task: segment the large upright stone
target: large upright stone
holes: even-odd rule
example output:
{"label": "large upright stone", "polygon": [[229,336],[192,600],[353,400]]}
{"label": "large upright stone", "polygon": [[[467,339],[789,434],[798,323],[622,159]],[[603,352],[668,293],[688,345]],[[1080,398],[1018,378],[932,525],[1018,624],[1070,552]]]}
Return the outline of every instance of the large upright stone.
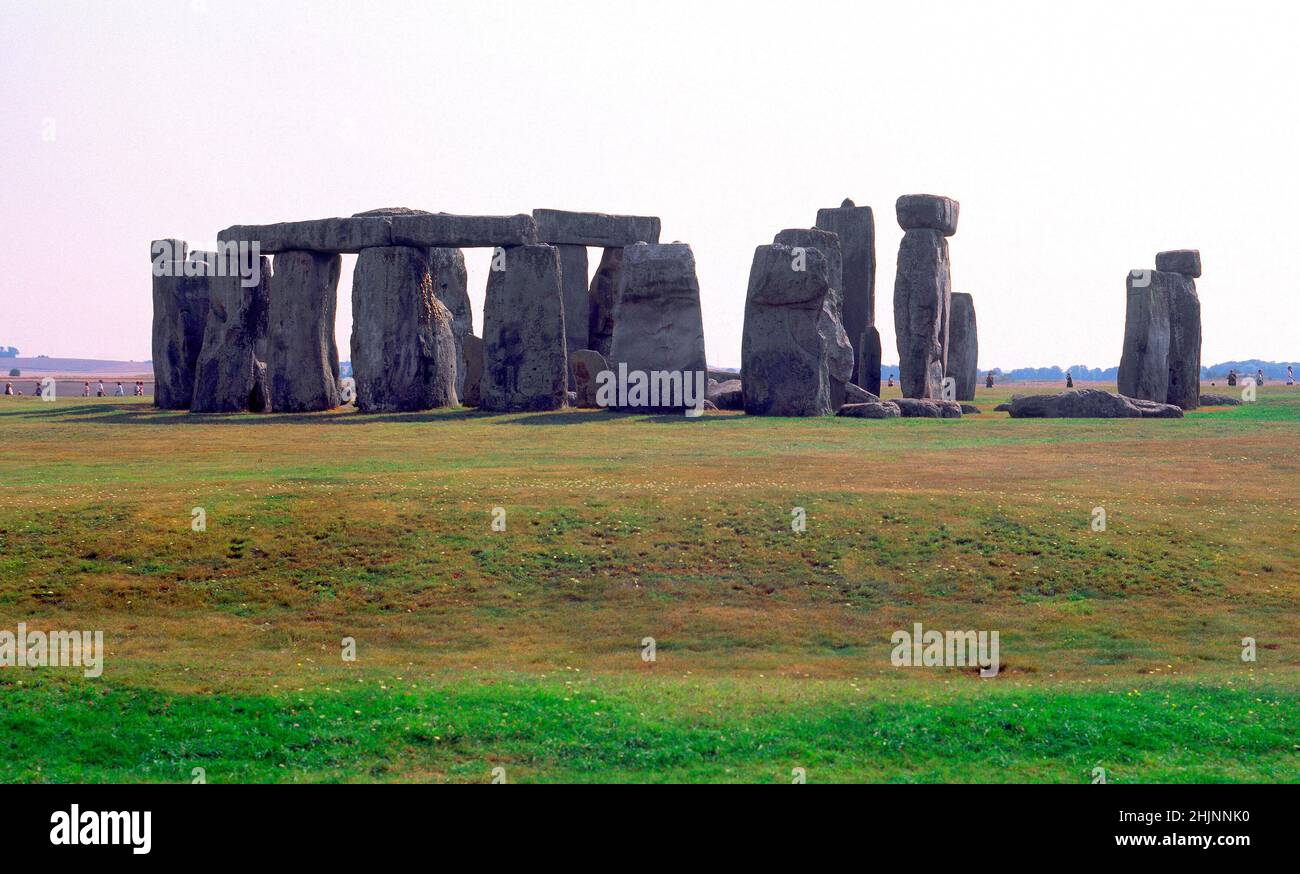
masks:
{"label": "large upright stone", "polygon": [[623,247],[610,247],[603,250],[601,259],[590,284],[588,299],[588,330],[589,348],[608,358],[614,330],[614,316],[623,256]]}
{"label": "large upright stone", "polygon": [[457,352],[457,366],[456,389],[458,395],[464,403],[465,369],[458,364],[464,359],[464,337],[473,334],[473,316],[467,288],[467,274],[463,253],[460,249],[432,248],[428,250],[429,268],[435,295],[451,314],[453,335]]}
{"label": "large upright stone", "polygon": [[945,367],[947,331],[951,292],[950,262],[946,237],[955,231],[957,203],[947,198],[927,195],[908,195],[899,198],[896,207],[898,219],[905,232],[899,250],[894,295],[894,315],[897,344],[900,358],[900,385],[904,396],[911,398],[941,398]]}
{"label": "large upright stone", "polygon": [[337,287],[341,269],[340,255],[314,251],[290,250],[275,255],[271,296],[267,367],[273,409],[277,412],[305,412],[331,409],[339,405],[338,375],[339,369],[335,330]]}
{"label": "large upright stone", "polygon": [[191,411],[196,413],[264,411],[270,407],[266,363],[260,356],[265,354],[268,325],[268,299],[273,281],[271,259],[263,256],[259,258],[259,282],[246,286],[244,277],[236,275],[210,277],[208,283],[210,298],[201,351],[196,366]]}
{"label": "large upright stone", "polygon": [[773,243],[802,249],[819,248],[827,257],[830,288],[825,300],[819,326],[827,351],[828,370],[831,382],[831,410],[837,410],[845,403],[845,385],[854,379],[855,352],[842,320],[843,305],[842,288],[843,281],[841,248],[839,238],[834,232],[813,228],[813,229],[785,229],[775,236]]}
{"label": "large upright stone", "polygon": [[826,347],[819,326],[826,298],[831,292],[829,260],[820,249],[808,250],[801,269],[796,269],[795,252],[787,245],[758,246],[753,257],[747,292],[741,352],[741,378],[745,412],[755,415],[794,416],[817,416],[831,414],[830,381]]}
{"label": "large upright stone", "polygon": [[464,373],[464,391],[458,395],[463,405],[476,407],[480,404],[484,354],[484,345],[482,339],[475,335],[469,334],[462,338],[462,356],[458,373]]}
{"label": "large upright stone", "polygon": [[[579,350],[588,349],[589,312],[588,263],[586,246],[562,244],[556,246],[560,255],[566,335],[566,347],[569,357]],[[573,385],[573,375],[570,370],[569,376],[571,388]]]}
{"label": "large upright stone", "polygon": [[159,256],[153,263],[152,295],[153,303],[152,338],[152,356],[155,379],[154,404],[163,409],[184,409],[190,406],[193,396],[195,368],[201,351],[210,296],[208,276],[186,276],[186,247],[184,241],[156,241],[150,252],[157,250]]}
{"label": "large upright stone", "polygon": [[1191,276],[1180,273],[1167,273],[1168,280],[1170,330],[1168,360],[1169,380],[1166,402],[1187,410],[1198,409],[1200,398],[1201,341],[1201,307],[1194,280]]}
{"label": "large upright stone", "polygon": [[1170,295],[1170,281],[1175,274],[1152,270],[1132,270],[1128,275],[1126,283],[1127,297],[1125,329],[1123,351],[1118,373],[1118,390],[1123,396],[1165,403],[1169,393]]}
{"label": "large upright stone", "polygon": [[628,372],[640,371],[650,375],[653,371],[681,374],[682,394],[672,398],[659,397],[658,409],[686,407],[686,380],[699,387],[699,402],[703,399],[707,367],[699,287],[694,256],[690,246],[684,243],[656,244],[639,243],[624,248],[609,359],[610,370],[618,371],[624,365]]}
{"label": "large upright stone", "polygon": [[484,346],[480,409],[500,411],[554,410],[566,406],[567,367],[566,340],[559,255],[555,246],[529,245],[505,248],[489,273],[484,313]]}
{"label": "large upright stone", "polygon": [[352,368],[356,386],[356,405],[360,412],[412,411],[459,405],[455,382],[458,370],[458,355],[452,315],[436,296],[430,265],[430,250],[408,247],[376,247],[363,249],[356,261],[353,283],[353,329],[351,337]]}
{"label": "large upright stone", "polygon": [[878,396],[881,388],[881,374],[882,354],[881,341],[879,331],[874,325],[865,329],[862,352],[863,358],[859,363],[857,385]]}
{"label": "large upright stone", "polygon": [[950,340],[947,375],[955,380],[956,401],[974,401],[978,377],[978,343],[976,315],[972,295],[965,293],[952,293],[951,300]]}
{"label": "large upright stone", "polygon": [[[816,227],[833,232],[838,236],[842,254],[842,321],[854,350],[855,361],[860,363],[859,370],[870,352],[868,330],[875,325],[875,278],[874,217],[871,207],[857,207],[851,199],[845,199],[839,208],[818,209]],[[875,342],[880,342],[877,331]]]}

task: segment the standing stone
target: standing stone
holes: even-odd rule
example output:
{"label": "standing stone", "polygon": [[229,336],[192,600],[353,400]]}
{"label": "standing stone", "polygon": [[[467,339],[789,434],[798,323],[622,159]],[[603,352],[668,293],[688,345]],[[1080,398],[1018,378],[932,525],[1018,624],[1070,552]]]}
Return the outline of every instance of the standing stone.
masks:
{"label": "standing stone", "polygon": [[[860,372],[865,366],[870,353],[870,329],[875,326],[875,280],[874,217],[871,207],[857,207],[851,199],[845,199],[839,208],[818,209],[816,227],[837,234],[842,254],[842,284],[839,289],[842,299],[842,321],[854,350],[854,357]],[[859,381],[862,387],[872,390],[872,386]],[[878,381],[877,375],[874,384],[878,393]],[[877,356],[876,374],[880,371]],[[874,342],[879,343],[878,331]]]}
{"label": "standing stone", "polygon": [[481,397],[481,386],[483,367],[483,353],[484,347],[482,339],[472,334],[467,334],[462,339],[462,351],[461,368],[457,371],[464,374],[464,393],[459,395],[462,405],[478,407]]}
{"label": "standing stone", "polygon": [[881,382],[881,341],[879,331],[874,325],[866,329],[862,346],[862,353],[863,357],[859,365],[859,371],[857,385],[878,396],[880,392]]}
{"label": "standing stone", "polygon": [[339,370],[335,331],[337,286],[341,269],[341,257],[337,254],[300,250],[288,250],[275,255],[271,295],[267,368],[273,409],[277,412],[303,412],[333,409],[339,405],[338,376]]}
{"label": "standing stone", "polygon": [[687,391],[692,393],[689,400],[703,402],[707,368],[699,288],[693,251],[687,243],[658,244],[638,243],[623,249],[613,334],[608,359],[611,371],[643,372],[651,379],[653,371],[681,374],[680,389],[673,398],[659,393],[659,403],[650,403],[653,409],[680,409],[686,407]]}
{"label": "standing stone", "polygon": [[163,409],[184,409],[190,406],[193,396],[195,369],[201,350],[209,304],[209,276],[186,276],[184,241],[159,241],[166,244],[166,252],[180,255],[182,260],[155,260],[155,274],[152,280],[153,313],[152,332],[152,356],[155,381],[154,404]]}
{"label": "standing stone", "polygon": [[270,409],[266,364],[259,356],[266,349],[269,297],[274,279],[271,259],[262,255],[259,259],[259,283],[246,287],[240,275],[210,277],[208,285],[210,298],[201,351],[195,367],[195,379],[191,411],[198,413],[251,411],[259,412]]}
{"label": "standing stone", "polygon": [[588,265],[586,246],[576,245],[556,245],[560,255],[567,352],[569,356],[581,349],[588,349],[589,312]]}
{"label": "standing stone", "polygon": [[1170,281],[1174,274],[1151,270],[1133,270],[1128,273],[1126,319],[1123,352],[1118,373],[1119,394],[1128,397],[1164,403],[1169,394],[1170,296]]}
{"label": "standing stone", "polygon": [[597,382],[599,373],[608,370],[607,360],[598,352],[586,348],[571,352],[569,359],[572,380],[576,397],[575,406],[582,408],[590,408],[597,407]]}
{"label": "standing stone", "polygon": [[425,250],[412,247],[397,246],[364,248],[358,255],[353,280],[353,327],[351,345],[353,376],[356,382],[356,405],[360,412],[412,411],[459,405],[456,387],[458,356],[451,312],[437,299],[430,267],[430,251],[458,252],[458,250]]}
{"label": "standing stone", "polygon": [[549,244],[505,247],[489,275],[484,312],[484,346],[480,409],[498,411],[528,411],[561,409],[566,403],[567,368],[566,339],[559,252]]}
{"label": "standing stone", "polygon": [[467,289],[467,273],[463,254],[460,249],[432,248],[428,250],[429,260],[429,270],[433,284],[434,294],[451,315],[453,336],[455,341],[457,366],[456,387],[458,395],[464,403],[465,369],[459,365],[464,357],[464,337],[473,333],[473,316]]}
{"label": "standing stone", "polygon": [[590,348],[608,358],[614,330],[614,315],[623,254],[623,247],[610,247],[603,250],[601,259],[591,282],[588,299],[588,342]]}
{"label": "standing stone", "polygon": [[831,410],[838,410],[845,402],[845,385],[854,379],[854,349],[842,321],[843,299],[841,289],[843,282],[841,249],[838,237],[834,232],[815,229],[789,229],[779,232],[774,239],[775,244],[804,248],[818,248],[827,256],[830,288],[823,306],[823,312],[819,325],[826,346],[831,389]]}
{"label": "standing stone", "polygon": [[950,342],[947,374],[955,380],[956,401],[974,401],[978,377],[978,345],[976,316],[972,295],[965,293],[952,293],[951,298],[952,306],[951,311]]}
{"label": "standing stone", "polygon": [[1176,250],[1158,253],[1156,257],[1157,270],[1168,273],[1170,334],[1168,359],[1169,371],[1169,383],[1166,402],[1187,411],[1199,408],[1200,401],[1201,342],[1202,338],[1201,307],[1194,279],[1201,275],[1200,255],[1198,250]]}
{"label": "standing stone", "polygon": [[929,195],[906,195],[898,199],[896,209],[898,220],[905,232],[900,245],[894,295],[894,318],[900,362],[900,385],[904,396],[910,398],[941,398],[945,368],[947,327],[951,293],[950,261],[946,237],[955,232],[959,205],[949,198]]}
{"label": "standing stone", "polygon": [[758,246],[752,263],[747,293],[741,351],[741,378],[745,412],[754,415],[795,416],[818,416],[831,414],[830,381],[826,347],[819,326],[826,296],[831,293],[829,261],[820,249],[808,250],[802,271],[794,269],[794,253],[789,245]]}

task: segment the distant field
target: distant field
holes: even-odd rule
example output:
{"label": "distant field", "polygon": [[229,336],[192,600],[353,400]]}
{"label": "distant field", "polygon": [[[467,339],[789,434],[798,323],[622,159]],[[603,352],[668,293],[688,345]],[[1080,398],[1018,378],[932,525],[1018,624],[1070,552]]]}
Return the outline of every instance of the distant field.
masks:
{"label": "distant field", "polygon": [[[0,628],[103,629],[108,651],[102,678],[63,668],[0,668],[0,781],[188,781],[199,766],[211,781],[489,780],[496,767],[511,781],[789,781],[796,767],[811,781],[1090,781],[1101,767],[1110,781],[1300,780],[1300,389],[1265,386],[1256,404],[1195,412],[1180,420],[1013,420],[991,409],[1024,385],[979,392],[984,414],[953,421],[646,417],[588,411],[503,415],[461,411],[365,416],[350,410],[303,416],[201,416],[157,411],[141,400],[0,400]],[[893,667],[890,634],[916,621],[928,628],[999,630],[1003,671],[989,680],[966,668]],[[805,508],[807,531],[791,531],[792,508]],[[1257,641],[1257,661],[1242,662],[1242,638]],[[342,638],[355,638],[357,661],[341,659]],[[190,530],[194,507],[205,509],[207,531]],[[505,510],[506,531],[490,530],[496,507]],[[1090,528],[1097,507],[1106,510],[1106,531]],[[655,639],[655,661],[643,660],[643,639]]]}

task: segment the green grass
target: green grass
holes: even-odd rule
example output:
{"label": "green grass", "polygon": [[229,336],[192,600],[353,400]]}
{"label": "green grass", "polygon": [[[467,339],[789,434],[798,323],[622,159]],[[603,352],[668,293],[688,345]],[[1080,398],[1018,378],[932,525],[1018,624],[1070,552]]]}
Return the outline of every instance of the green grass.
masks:
{"label": "green grass", "polygon": [[[100,680],[57,669],[0,668],[0,780],[188,780],[190,767],[207,767],[210,780],[484,780],[498,764],[516,781],[789,780],[791,767],[807,767],[810,780],[1087,780],[1098,765],[1114,780],[1295,780],[1300,660],[1300,392],[1267,386],[1254,405],[1194,412],[1181,420],[1015,421],[991,410],[1010,390],[980,398],[985,414],[955,421],[644,417],[578,411],[492,416],[466,411],[366,416],[347,410],[307,416],[191,416],[109,399],[42,402],[5,398],[0,413],[0,627],[102,628],[108,651]],[[896,669],[889,661],[891,632],[921,621],[927,628],[999,630],[1004,671],[991,681],[954,669]],[[341,638],[356,638],[358,662],[340,660]],[[807,510],[807,532],[790,531],[791,508]],[[656,638],[658,662],[641,661],[642,638]],[[492,508],[507,509],[507,532],[490,530]],[[207,531],[191,531],[191,508],[206,509]],[[1244,637],[1257,640],[1258,661],[1241,661]],[[1093,507],[1107,510],[1106,531],[1090,529]]]}

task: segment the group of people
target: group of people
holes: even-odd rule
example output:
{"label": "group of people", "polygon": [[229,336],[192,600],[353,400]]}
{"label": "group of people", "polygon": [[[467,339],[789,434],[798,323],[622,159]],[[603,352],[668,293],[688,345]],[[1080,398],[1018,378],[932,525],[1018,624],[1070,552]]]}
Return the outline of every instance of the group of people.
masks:
{"label": "group of people", "polygon": [[[6,382],[3,395],[10,396],[21,396],[25,393],[20,389],[15,389],[13,382]],[[134,384],[134,397],[145,397],[145,385],[143,380],[137,380]],[[105,397],[110,395],[103,382],[99,379],[95,393],[95,397]],[[112,396],[121,397],[126,397],[125,387],[121,381],[117,381]],[[90,381],[84,381],[81,397],[91,397],[91,385]],[[35,396],[41,394],[41,381],[36,381],[33,386],[32,393]]]}
{"label": "group of people", "polygon": [[[1296,386],[1293,365],[1288,365],[1286,371],[1285,384],[1288,386]],[[1227,383],[1230,387],[1238,385],[1240,378],[1235,369],[1231,369],[1228,374],[1227,379]],[[1261,368],[1254,377],[1255,385],[1262,386],[1265,382],[1265,377]]]}

